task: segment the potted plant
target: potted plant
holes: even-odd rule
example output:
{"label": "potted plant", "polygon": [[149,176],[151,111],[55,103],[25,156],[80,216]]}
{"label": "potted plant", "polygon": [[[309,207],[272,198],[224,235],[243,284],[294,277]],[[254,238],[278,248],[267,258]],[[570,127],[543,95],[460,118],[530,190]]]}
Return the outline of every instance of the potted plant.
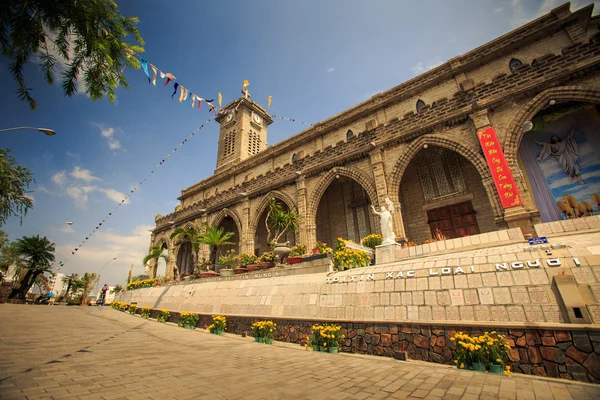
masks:
{"label": "potted plant", "polygon": [[185,312],[181,312],[180,315],[178,326],[183,327],[187,329],[195,329],[197,323],[199,319],[199,315],[196,313]]}
{"label": "potted plant", "polygon": [[363,267],[368,266],[371,261],[369,254],[366,251],[351,249],[346,246],[347,241],[339,237],[333,257],[334,257],[334,264],[337,270],[342,271],[348,269]]}
{"label": "potted plant", "polygon": [[362,245],[370,248],[375,249],[375,247],[381,245],[383,241],[383,239],[382,235],[378,234],[371,234],[362,239],[362,242],[361,240]]}
{"label": "potted plant", "polygon": [[161,309],[157,318],[157,321],[161,323],[165,323],[169,320],[170,316],[170,312],[169,311],[165,309]]}
{"label": "potted plant", "polygon": [[272,252],[264,252],[260,259],[261,261],[261,268],[264,270],[269,269],[275,267],[276,255]]}
{"label": "potted plant", "polygon": [[458,369],[470,369],[472,361],[471,354],[469,349],[471,344],[471,339],[468,335],[458,332],[450,339],[452,342],[456,342],[456,350],[455,357],[454,361]]}
{"label": "potted plant", "polygon": [[235,254],[235,250],[228,250],[226,253],[219,257],[219,264],[220,268],[219,273],[223,276],[234,276],[234,268],[238,266],[239,262],[239,256]]}
{"label": "potted plant", "polygon": [[217,256],[219,247],[225,245],[230,245],[235,243],[228,240],[235,234],[232,232],[225,232],[224,228],[216,228],[209,225],[205,225],[205,231],[199,240],[203,244],[207,244],[210,248],[210,261],[213,266],[217,263]]}
{"label": "potted plant", "polygon": [[210,260],[206,260],[204,257],[201,262],[197,264],[194,275],[198,276],[202,278],[211,277],[217,276],[218,274],[214,271],[210,269],[212,268],[213,264]]}
{"label": "potted plant", "polygon": [[341,333],[341,326],[337,325],[326,325],[321,330],[320,334],[324,339],[324,346],[328,349],[329,353],[336,354],[338,353],[339,347],[341,342],[344,337]]}
{"label": "potted plant", "polygon": [[253,271],[260,270],[260,267],[261,268],[259,264],[260,260],[258,256],[254,255],[251,255],[243,254],[241,255],[240,256],[240,265],[242,265],[243,264],[248,271]]}
{"label": "potted plant", "polygon": [[129,312],[131,315],[135,315],[136,314],[137,306],[137,305],[132,303],[129,307]]}
{"label": "potted plant", "polygon": [[508,359],[508,350],[510,350],[510,346],[505,342],[505,336],[494,331],[489,334],[485,332],[482,338],[485,342],[485,346],[488,354],[488,358],[490,362],[490,372],[497,374],[506,374],[510,372],[510,367],[505,364]]}
{"label": "potted plant", "polygon": [[213,315],[212,317],[213,323],[206,328],[212,333],[219,335],[223,335],[226,328],[226,317],[221,315]]}
{"label": "potted plant", "polygon": [[251,326],[252,333],[256,342],[262,342],[262,329],[263,321],[256,321],[258,322],[254,322]]}
{"label": "potted plant", "polygon": [[317,240],[316,246],[317,247],[313,248],[313,254],[332,254],[333,252],[331,248],[327,247],[326,243],[318,241]]}
{"label": "potted plant", "polygon": [[280,239],[289,232],[294,234],[298,229],[300,220],[300,216],[295,210],[287,210],[279,200],[273,198],[269,200],[267,211],[267,215],[265,219],[265,224],[267,231],[267,240],[272,246],[274,254],[278,257],[281,263],[286,258],[290,251],[289,242],[279,242]]}
{"label": "potted plant", "polygon": [[305,254],[307,251],[307,246],[303,244],[299,244],[292,247],[288,257],[287,261],[290,265],[302,262],[302,258],[301,256]]}
{"label": "potted plant", "polygon": [[142,318],[147,319],[149,318],[151,310],[151,307],[147,306],[146,306],[142,308],[141,315]]}
{"label": "potted plant", "polygon": [[272,344],[277,325],[271,321],[261,321],[263,322],[261,330],[261,335],[263,339],[263,343],[268,344]]}

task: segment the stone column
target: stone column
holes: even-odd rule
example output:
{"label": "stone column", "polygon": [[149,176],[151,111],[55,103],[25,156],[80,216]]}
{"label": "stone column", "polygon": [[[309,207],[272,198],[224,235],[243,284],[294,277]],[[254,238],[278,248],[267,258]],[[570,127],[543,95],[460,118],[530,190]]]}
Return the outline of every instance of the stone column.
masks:
{"label": "stone column", "polygon": [[253,254],[253,240],[251,244],[252,248],[250,248],[249,238],[250,232],[249,233],[250,219],[250,202],[248,198],[245,198],[242,204],[242,214],[241,221],[242,225],[240,235],[240,252],[246,254]]}
{"label": "stone column", "polygon": [[[378,204],[374,204],[375,207],[383,205],[386,205],[385,198],[389,197],[394,204],[395,210],[392,216],[393,228],[397,241],[401,243],[406,243],[406,235],[404,229],[400,203],[398,198],[398,194],[388,194],[383,155],[382,150],[377,148],[370,153],[371,164],[374,177]],[[377,217],[373,219],[376,224],[375,228],[376,232],[381,232],[379,218]],[[368,212],[372,212],[371,208]]]}
{"label": "stone column", "polygon": [[300,222],[298,242],[300,244],[305,244],[309,250],[315,246],[316,242],[316,235],[309,235],[309,231],[308,226],[310,221],[307,212],[308,209],[307,204],[307,200],[306,177],[300,176],[296,181],[296,187],[297,191],[296,193],[298,209],[298,212],[301,218]]}
{"label": "stone column", "polygon": [[[537,214],[537,210],[530,212],[526,210],[523,206],[512,207],[504,209],[501,202],[498,198],[496,187],[491,177],[482,181],[486,190],[495,214],[502,209],[502,215],[498,214],[510,228],[520,227],[524,233],[534,233],[532,218]],[[483,109],[472,114],[470,116],[476,130],[483,129],[493,125],[489,118],[489,113],[487,109]],[[503,227],[502,220],[496,217],[496,224],[501,228]],[[517,177],[514,169],[511,165],[511,172],[513,179]],[[517,184],[520,188],[520,194],[523,199],[523,186]],[[497,131],[497,137],[506,136]]]}

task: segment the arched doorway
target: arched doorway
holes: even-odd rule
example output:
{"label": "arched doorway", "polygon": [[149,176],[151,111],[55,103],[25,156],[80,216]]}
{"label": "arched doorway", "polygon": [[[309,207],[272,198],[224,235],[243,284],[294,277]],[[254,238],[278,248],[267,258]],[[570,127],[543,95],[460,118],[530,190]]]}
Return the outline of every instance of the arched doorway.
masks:
{"label": "arched doorway", "polygon": [[319,201],[315,216],[316,232],[316,240],[334,246],[338,237],[349,239],[359,244],[363,237],[376,232],[371,206],[372,202],[366,190],[355,180],[347,176],[335,175],[323,193]]}
{"label": "arched doorway", "polygon": [[240,242],[239,237],[240,237],[239,232],[237,225],[235,221],[231,216],[228,215],[223,217],[217,228],[223,228],[225,232],[232,232],[233,235],[228,241],[233,243],[231,245],[227,245],[219,246],[217,257],[221,254],[223,254],[229,250],[234,250],[239,255],[239,246]]}
{"label": "arched doorway", "polygon": [[587,103],[571,101],[563,102],[552,100],[531,119],[534,128],[524,134],[519,144],[517,162],[524,185],[533,198],[535,207],[539,212],[542,223],[564,219],[574,219],[600,213],[600,115],[598,106]]}
{"label": "arched doorway", "polygon": [[185,276],[192,274],[194,272],[194,268],[192,248],[192,244],[189,242],[185,242],[180,244],[178,249],[177,256],[176,264],[180,275]]}
{"label": "arched doorway", "polygon": [[[254,240],[254,255],[261,256],[265,252],[271,251],[268,241],[268,233],[266,224],[266,220],[268,212],[268,207],[267,205],[256,222],[256,228]],[[296,234],[292,232],[288,232],[278,240],[282,243],[288,241],[293,247],[296,243]],[[277,201],[282,210],[286,211],[290,210],[289,206],[284,202],[276,198],[272,198]],[[271,241],[275,238],[271,237]]]}
{"label": "arched doorway", "polygon": [[492,209],[488,195],[483,185],[481,176],[471,162],[452,150],[436,146],[423,146],[408,164],[401,178],[399,190],[399,198],[402,205],[402,214],[407,240],[420,244],[440,233],[446,238],[455,238],[497,230]]}

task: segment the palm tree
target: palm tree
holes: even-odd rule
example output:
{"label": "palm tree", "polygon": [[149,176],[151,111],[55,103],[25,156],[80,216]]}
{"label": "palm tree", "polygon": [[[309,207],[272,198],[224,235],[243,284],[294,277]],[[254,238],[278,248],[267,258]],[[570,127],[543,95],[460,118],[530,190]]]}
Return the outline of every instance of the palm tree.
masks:
{"label": "palm tree", "polygon": [[55,259],[54,252],[56,246],[45,237],[40,238],[40,235],[27,237],[27,236],[17,240],[16,248],[18,252],[25,260],[27,271],[17,286],[13,288],[8,298],[25,301],[27,293],[40,274],[51,271],[51,265]]}
{"label": "palm tree", "polygon": [[100,277],[95,273],[87,273],[87,271],[80,280],[81,287],[83,291],[81,302],[80,306],[87,306],[87,299],[89,294],[98,281]]}
{"label": "palm tree", "polygon": [[60,302],[66,298],[68,300],[69,291],[77,280],[79,279],[78,274],[74,273],[73,274],[67,275],[62,277],[62,282],[67,284],[67,287],[65,292],[58,301]]}
{"label": "palm tree", "polygon": [[224,227],[216,228],[209,225],[205,226],[206,231],[202,236],[200,240],[202,244],[208,245],[211,249],[210,258],[212,265],[216,264],[218,251],[218,247],[224,245],[235,244],[228,240],[235,234],[232,232],[225,232]]}
{"label": "palm tree", "polygon": [[206,228],[206,225],[200,226],[198,227],[195,223],[194,226],[185,228],[176,228],[174,232],[170,236],[171,240],[178,245],[180,245],[187,242],[191,243],[193,254],[194,252],[195,257],[193,261],[194,267],[198,264],[199,260],[199,256],[200,246],[202,244],[202,237]]}
{"label": "palm tree", "polygon": [[163,250],[162,243],[157,244],[149,247],[149,253],[144,257],[143,261],[144,267],[150,260],[154,260],[154,264],[153,277],[156,277],[159,259],[163,258],[168,263],[168,255],[163,254]]}

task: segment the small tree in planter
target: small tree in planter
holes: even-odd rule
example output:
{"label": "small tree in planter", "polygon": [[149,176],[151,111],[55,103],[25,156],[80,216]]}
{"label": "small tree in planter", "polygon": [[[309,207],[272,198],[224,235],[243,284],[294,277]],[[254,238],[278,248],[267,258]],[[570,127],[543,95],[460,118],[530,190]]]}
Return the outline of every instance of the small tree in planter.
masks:
{"label": "small tree in planter", "polygon": [[201,243],[208,245],[210,248],[210,262],[214,265],[216,264],[217,260],[218,249],[220,246],[234,244],[234,243],[228,240],[235,234],[232,232],[225,232],[225,228],[217,228],[207,225],[206,230],[201,239],[200,238]]}
{"label": "small tree in planter", "polygon": [[263,269],[267,269],[275,267],[276,257],[274,253],[272,252],[264,252],[260,259],[261,261],[261,268]]}
{"label": "small tree in planter", "polygon": [[252,271],[259,270],[261,266],[257,264],[260,262],[260,258],[255,255],[241,254],[240,257],[240,266],[247,269],[248,271]]}
{"label": "small tree in planter", "polygon": [[307,253],[307,246],[303,244],[299,244],[292,247],[287,260],[288,264],[294,264],[302,262],[302,260],[301,256]]}
{"label": "small tree in planter", "polygon": [[279,240],[289,232],[294,234],[298,229],[300,221],[300,216],[295,210],[286,210],[281,202],[274,198],[269,200],[267,215],[265,219],[265,225],[267,229],[267,240],[274,251],[275,255],[279,257],[281,262],[286,258],[290,251],[288,242],[279,243]]}
{"label": "small tree in planter", "polygon": [[232,276],[234,273],[234,268],[239,265],[239,256],[235,254],[235,250],[228,250],[225,254],[219,257],[219,264],[221,268],[219,272],[223,276]]}

